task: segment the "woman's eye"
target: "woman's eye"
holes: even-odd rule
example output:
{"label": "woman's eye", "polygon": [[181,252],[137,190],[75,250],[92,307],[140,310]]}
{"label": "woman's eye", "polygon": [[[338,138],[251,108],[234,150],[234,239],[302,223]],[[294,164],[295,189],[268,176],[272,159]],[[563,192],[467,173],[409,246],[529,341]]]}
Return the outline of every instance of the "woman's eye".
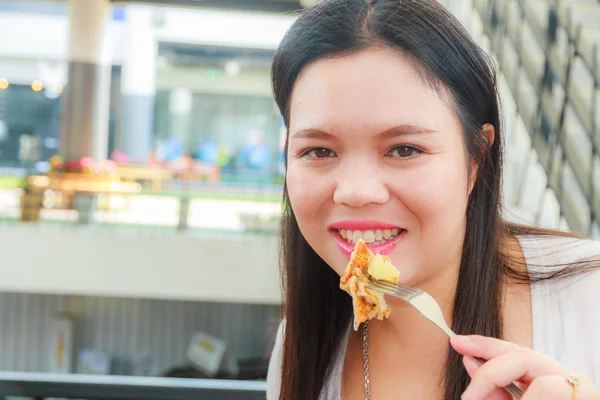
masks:
{"label": "woman's eye", "polygon": [[390,150],[388,154],[394,157],[403,158],[409,158],[413,157],[418,154],[422,153],[423,152],[419,149],[412,146],[406,145],[401,145],[403,146],[398,146]]}
{"label": "woman's eye", "polygon": [[306,156],[310,158],[326,158],[334,156],[334,154],[332,151],[325,148],[315,148],[306,152],[305,155]]}

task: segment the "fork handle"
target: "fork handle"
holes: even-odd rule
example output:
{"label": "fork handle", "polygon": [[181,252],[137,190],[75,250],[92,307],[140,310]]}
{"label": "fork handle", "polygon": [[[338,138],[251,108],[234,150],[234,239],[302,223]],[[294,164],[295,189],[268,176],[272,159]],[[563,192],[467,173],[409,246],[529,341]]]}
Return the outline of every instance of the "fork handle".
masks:
{"label": "fork handle", "polygon": [[[522,390],[513,383],[512,382],[509,386],[505,387],[505,391],[506,390],[512,395],[515,400],[521,399],[524,393]],[[477,357],[471,357],[475,362],[478,366],[481,366],[487,362],[487,360]]]}

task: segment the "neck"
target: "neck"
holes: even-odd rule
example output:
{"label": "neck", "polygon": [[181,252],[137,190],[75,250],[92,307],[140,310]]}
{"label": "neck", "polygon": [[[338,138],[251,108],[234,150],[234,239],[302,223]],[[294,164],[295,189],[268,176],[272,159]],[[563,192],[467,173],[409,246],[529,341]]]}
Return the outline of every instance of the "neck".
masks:
{"label": "neck", "polygon": [[[369,327],[369,334],[373,339],[370,343],[380,344],[388,350],[394,352],[399,356],[403,355],[407,357],[420,357],[427,356],[436,357],[441,354],[445,357],[448,347],[448,338],[440,329],[430,322],[411,306],[401,300],[386,295],[386,300],[392,311],[388,319],[384,321],[372,321]],[[439,274],[433,279],[414,285],[430,294],[437,301],[449,326],[451,326],[460,263],[454,268],[446,268],[444,274]]]}
{"label": "neck", "polygon": [[[449,346],[449,339],[440,329],[426,319],[411,306],[398,299],[386,295],[386,300],[392,311],[389,318],[384,321],[372,320],[368,326],[368,353],[371,370],[378,372],[372,375],[372,389],[385,393],[385,382],[400,383],[413,398],[440,398],[443,394],[440,384],[442,376],[443,366],[447,357]],[[451,268],[443,268],[445,272],[436,274],[434,278],[419,282],[406,282],[412,286],[420,288],[428,293],[437,301],[441,308],[447,323],[451,326],[460,262],[459,261],[448,265],[457,265]],[[353,372],[363,371],[363,330],[358,331],[351,335],[349,344],[350,356],[346,358],[343,382],[353,382]],[[360,391],[360,384],[355,389]]]}

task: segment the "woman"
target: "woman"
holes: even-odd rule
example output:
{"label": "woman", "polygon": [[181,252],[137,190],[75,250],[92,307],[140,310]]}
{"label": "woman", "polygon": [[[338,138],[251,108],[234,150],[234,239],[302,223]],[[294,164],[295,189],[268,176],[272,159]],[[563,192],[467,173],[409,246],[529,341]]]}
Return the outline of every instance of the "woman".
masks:
{"label": "woman", "polygon": [[[600,336],[600,316],[596,311],[600,274],[597,270],[600,248],[599,242],[508,224],[501,219],[501,131],[495,76],[491,63],[454,18],[434,0],[326,0],[303,13],[286,34],[273,63],[274,95],[288,127],[282,257],[285,296],[284,315],[271,360],[268,382],[268,399],[505,399],[509,395],[501,388],[516,380],[525,391],[524,399],[600,399],[600,347],[595,343]],[[451,341],[409,306],[388,297],[392,313],[387,321],[372,321],[355,332],[351,328],[351,298],[338,287],[355,241],[363,237],[373,251],[388,254],[401,272],[401,282],[425,290],[437,300],[455,331],[463,335]],[[490,361],[479,368],[464,355],[484,358]]]}

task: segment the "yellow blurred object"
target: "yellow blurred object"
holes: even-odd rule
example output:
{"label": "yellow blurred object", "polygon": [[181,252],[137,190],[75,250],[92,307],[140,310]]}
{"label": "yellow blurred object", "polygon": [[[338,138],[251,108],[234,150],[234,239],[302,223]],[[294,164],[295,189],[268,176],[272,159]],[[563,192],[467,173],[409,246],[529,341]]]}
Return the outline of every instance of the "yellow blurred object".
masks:
{"label": "yellow blurred object", "polygon": [[59,333],[59,338],[58,342],[56,346],[56,355],[55,353],[56,359],[58,364],[63,364],[64,360],[65,347],[63,335]]}
{"label": "yellow blurred object", "polygon": [[21,217],[21,222],[35,222],[39,221],[40,215],[41,210],[43,206],[43,199],[44,195],[39,193],[27,193],[20,197]]}
{"label": "yellow blurred object", "polygon": [[141,184],[134,182],[122,182],[118,174],[104,175],[83,174],[75,173],[49,173],[48,176],[50,180],[49,184],[47,188],[51,190],[73,192],[100,193],[110,193],[133,194],[141,192]]}
{"label": "yellow blurred object", "polygon": [[31,176],[27,178],[27,183],[29,187],[35,190],[36,189],[40,188],[44,189],[48,187],[50,183],[50,178],[47,176]]}
{"label": "yellow blurred object", "polygon": [[202,346],[205,350],[209,351],[213,351],[215,348],[215,346],[209,341],[205,340],[201,340],[200,342],[200,346]]}
{"label": "yellow blurred object", "polygon": [[9,81],[5,78],[0,78],[0,90],[4,90],[8,88],[10,84],[9,85]]}
{"label": "yellow blurred object", "polygon": [[38,92],[42,91],[43,89],[43,85],[41,81],[37,80],[36,80],[32,82],[31,87],[33,91]]}
{"label": "yellow blurred object", "polygon": [[117,172],[121,178],[127,181],[144,180],[149,180],[152,184],[152,190],[156,191],[160,190],[163,181],[172,179],[172,172],[167,168],[160,166],[137,165],[131,164],[117,164]]}
{"label": "yellow blurred object", "polygon": [[[91,194],[124,195],[139,194],[143,188],[139,183],[122,181],[117,173],[107,173],[103,175],[80,173],[71,173],[51,172],[47,175],[31,176],[27,178],[26,192],[21,198],[21,221],[39,221],[41,210],[44,206],[44,198],[46,197],[46,205],[56,209],[74,209],[75,194]],[[49,196],[44,196],[48,190]]]}

